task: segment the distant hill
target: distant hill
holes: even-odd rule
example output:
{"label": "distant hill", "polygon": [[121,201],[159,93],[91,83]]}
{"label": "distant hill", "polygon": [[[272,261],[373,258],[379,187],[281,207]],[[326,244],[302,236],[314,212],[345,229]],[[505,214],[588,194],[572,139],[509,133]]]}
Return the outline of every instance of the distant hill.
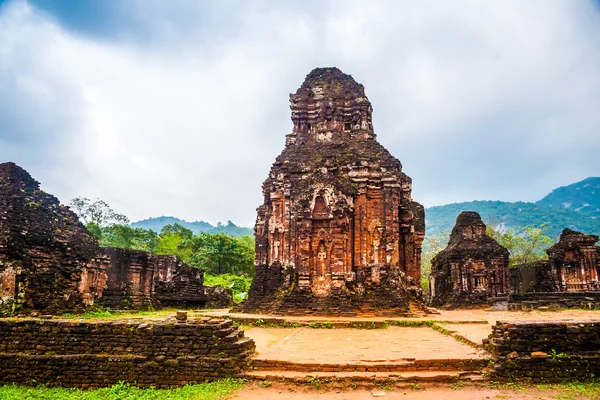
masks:
{"label": "distant hill", "polygon": [[558,208],[563,208],[573,210],[577,212],[584,211],[596,216],[600,217],[600,177],[591,177],[582,181],[566,186],[557,188],[535,204]]}
{"label": "distant hill", "polygon": [[252,236],[254,232],[252,228],[237,226],[229,220],[226,225],[219,222],[216,226],[204,221],[189,222],[172,216],[161,216],[147,219],[132,223],[131,226],[135,228],[140,228],[149,229],[159,233],[164,226],[177,223],[192,231],[196,234],[203,232],[214,234],[217,233],[224,233],[233,236],[241,236],[248,235]]}
{"label": "distant hill", "polygon": [[527,226],[538,226],[547,222],[551,225],[547,234],[556,241],[562,230],[567,227],[587,233],[600,235],[600,178],[592,177],[576,183],[556,189],[536,203],[523,202],[477,201],[450,204],[441,206],[426,208],[426,227],[427,235],[434,235],[451,230],[458,214],[462,211],[472,210],[480,213],[484,222],[505,228],[511,228],[516,229]]}

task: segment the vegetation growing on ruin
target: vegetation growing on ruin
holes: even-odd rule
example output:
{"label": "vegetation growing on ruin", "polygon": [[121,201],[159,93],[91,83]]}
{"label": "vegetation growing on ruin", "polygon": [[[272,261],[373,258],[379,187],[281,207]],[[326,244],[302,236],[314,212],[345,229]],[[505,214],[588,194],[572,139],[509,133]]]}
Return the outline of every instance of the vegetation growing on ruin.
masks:
{"label": "vegetation growing on ruin", "polygon": [[86,228],[97,237],[101,246],[148,251],[160,255],[175,255],[191,266],[205,270],[205,284],[209,286],[219,285],[232,289],[235,301],[239,302],[244,299],[249,288],[254,269],[254,239],[248,235],[236,237],[221,233],[212,234],[204,232],[195,233],[191,230],[177,223],[164,226],[159,233],[152,230],[126,225],[129,221],[127,217],[114,211],[107,203],[99,199],[93,202],[86,198],[79,197],[72,200],[70,204],[82,221],[86,223]]}
{"label": "vegetation growing on ruin", "polygon": [[[487,228],[486,233],[509,251],[510,255],[509,262],[511,266],[535,261],[547,258],[546,251],[554,242],[549,235],[550,228],[550,224],[546,222],[538,226],[530,226],[520,227],[515,229],[509,228],[500,229],[500,224],[493,220],[486,221]],[[427,290],[428,286],[428,281],[431,271],[431,261],[433,257],[446,247],[449,239],[449,231],[444,231],[436,234],[427,234],[424,240],[423,246],[421,270],[422,279],[421,284],[423,290]]]}

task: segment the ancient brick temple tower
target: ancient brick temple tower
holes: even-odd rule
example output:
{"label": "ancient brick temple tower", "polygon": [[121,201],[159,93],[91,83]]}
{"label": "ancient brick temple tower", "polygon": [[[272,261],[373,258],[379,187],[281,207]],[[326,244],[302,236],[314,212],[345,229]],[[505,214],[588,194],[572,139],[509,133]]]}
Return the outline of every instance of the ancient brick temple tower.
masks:
{"label": "ancient brick temple tower", "polygon": [[266,311],[284,313],[354,314],[363,312],[394,313],[406,312],[408,304],[407,287],[418,287],[420,280],[420,257],[425,228],[423,207],[411,199],[411,179],[403,173],[401,163],[377,142],[372,125],[372,107],[364,92],[364,87],[336,68],[317,68],[308,75],[300,88],[290,96],[293,131],[287,136],[285,149],[277,158],[263,186],[264,204],[259,207],[255,229],[256,243],[256,273],[247,301],[240,307],[247,311]]}
{"label": "ancient brick temple tower", "polygon": [[509,273],[509,251],[486,234],[486,226],[477,212],[465,211],[459,214],[450,236],[448,246],[437,254],[431,261],[432,265],[429,288],[429,299],[432,305],[437,306],[461,307],[492,302],[495,297],[508,296],[510,290]]}

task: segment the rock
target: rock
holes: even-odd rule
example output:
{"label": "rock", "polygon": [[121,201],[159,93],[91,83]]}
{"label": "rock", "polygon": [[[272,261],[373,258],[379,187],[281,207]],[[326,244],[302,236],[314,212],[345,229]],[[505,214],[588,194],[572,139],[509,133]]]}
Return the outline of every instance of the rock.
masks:
{"label": "rock", "polygon": [[233,306],[233,294],[231,289],[227,288],[218,285],[216,286],[204,286],[204,295],[210,300],[205,304],[205,308],[216,309],[229,308]]}
{"label": "rock", "polygon": [[380,391],[376,392],[373,392],[371,393],[372,397],[387,397],[387,396],[386,392]]}
{"label": "rock", "polygon": [[424,208],[411,199],[411,178],[403,173],[401,163],[377,142],[372,123],[372,108],[363,87],[350,76],[335,68],[317,68],[310,73],[300,88],[290,96],[293,130],[287,137],[285,148],[275,161],[263,186],[264,203],[259,207],[255,228],[256,248],[256,272],[247,299],[238,310],[249,312],[267,311],[279,313],[341,315],[376,309],[393,315],[408,312],[408,287],[420,288],[420,258],[425,229]]}
{"label": "rock", "polygon": [[544,352],[538,351],[533,351],[535,352],[531,352],[530,356],[534,359],[544,359],[548,358],[548,354]]}
{"label": "rock", "polygon": [[508,359],[515,359],[519,358],[519,354],[515,351],[514,351],[510,353],[505,357]]}

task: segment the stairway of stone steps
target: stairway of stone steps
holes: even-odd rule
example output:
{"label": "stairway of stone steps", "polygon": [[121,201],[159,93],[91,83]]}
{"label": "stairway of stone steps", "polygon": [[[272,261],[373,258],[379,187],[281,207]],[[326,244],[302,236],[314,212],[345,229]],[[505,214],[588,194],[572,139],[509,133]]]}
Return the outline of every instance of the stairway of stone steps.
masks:
{"label": "stairway of stone steps", "polygon": [[377,382],[375,381],[417,382],[421,381],[434,382],[479,381],[484,380],[483,371],[487,364],[487,360],[479,359],[455,359],[421,360],[406,359],[393,362],[364,362],[341,364],[299,363],[277,360],[255,359],[249,372],[245,373],[244,378],[255,380],[273,380],[299,382],[310,382],[316,379],[324,382],[328,381]]}

